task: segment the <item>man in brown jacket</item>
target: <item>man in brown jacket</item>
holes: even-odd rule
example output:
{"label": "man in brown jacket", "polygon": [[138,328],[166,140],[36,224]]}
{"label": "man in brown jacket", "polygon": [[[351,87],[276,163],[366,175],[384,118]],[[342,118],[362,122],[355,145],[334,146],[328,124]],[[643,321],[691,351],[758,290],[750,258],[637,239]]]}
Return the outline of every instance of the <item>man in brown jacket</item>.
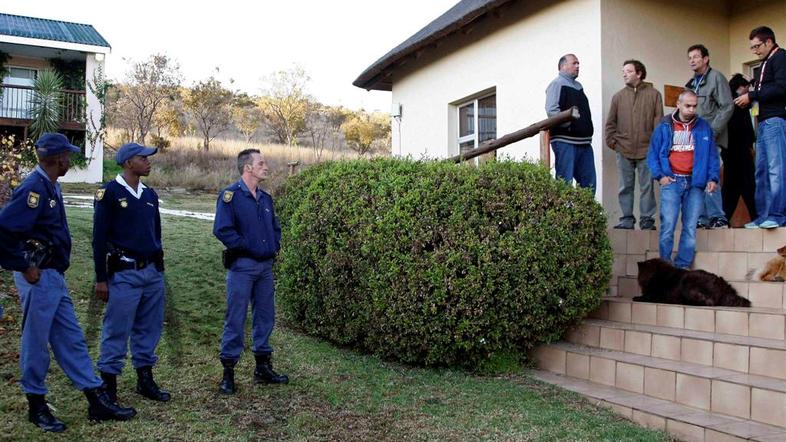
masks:
{"label": "man in brown jacket", "polygon": [[663,101],[660,93],[649,84],[642,81],[646,78],[646,68],[639,60],[628,60],[623,63],[623,78],[626,86],[613,96],[605,127],[605,140],[608,147],[616,151],[620,179],[619,198],[622,214],[617,229],[634,229],[636,220],[633,214],[634,202],[635,174],[639,175],[640,197],[640,216],[639,225],[642,230],[655,230],[655,217],[656,205],[651,174],[646,163],[650,137],[655,127],[663,117]]}

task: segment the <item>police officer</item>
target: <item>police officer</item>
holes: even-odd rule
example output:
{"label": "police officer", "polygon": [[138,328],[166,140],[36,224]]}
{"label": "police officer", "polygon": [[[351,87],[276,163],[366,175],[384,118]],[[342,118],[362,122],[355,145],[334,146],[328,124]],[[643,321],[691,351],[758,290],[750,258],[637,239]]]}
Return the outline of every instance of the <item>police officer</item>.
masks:
{"label": "police officer", "polygon": [[133,365],[137,373],[136,392],[149,399],[165,402],[170,400],[170,393],[160,389],[153,377],[152,370],[157,360],[155,351],[162,334],[165,300],[160,214],[156,192],[142,183],[139,177],[148,176],[151,168],[149,158],[158,150],[133,143],[122,145],[116,155],[116,162],[123,167],[122,173],[96,191],[94,205],[93,245],[96,277],[95,291],[97,298],[107,302],[103,323],[99,360],[97,364],[111,399],[117,401],[117,376],[122,372],[130,339]]}
{"label": "police officer", "polygon": [[218,198],[213,233],[226,247],[223,263],[228,270],[227,281],[227,307],[220,353],[220,360],[224,369],[219,391],[224,394],[235,394],[234,368],[244,348],[244,325],[249,304],[252,308],[252,337],[256,366],[254,373],[255,383],[274,384],[288,384],[288,376],[275,373],[271,362],[272,348],[269,344],[269,338],[274,326],[275,315],[273,265],[280,243],[280,226],[275,214],[271,196],[257,187],[260,182],[268,177],[268,165],[258,149],[247,149],[238,153],[237,166],[242,178],[221,192]]}
{"label": "police officer", "polygon": [[39,164],[14,192],[10,201],[0,213],[0,251],[4,256],[3,264],[14,271],[14,280],[22,303],[23,317],[20,358],[21,378],[20,383],[29,403],[29,420],[45,431],[60,432],[65,430],[65,424],[52,415],[45,399],[47,391],[45,380],[50,361],[49,345],[62,369],[75,386],[84,392],[89,404],[88,413],[89,420],[129,420],[137,413],[134,409],[121,407],[110,399],[100,379],[94,372],[83,333],[78,323],[63,274],[69,268],[71,241],[61,192],[57,179],[69,170],[71,154],[80,152],[79,148],[70,144],[64,134],[46,133],[35,143]]}

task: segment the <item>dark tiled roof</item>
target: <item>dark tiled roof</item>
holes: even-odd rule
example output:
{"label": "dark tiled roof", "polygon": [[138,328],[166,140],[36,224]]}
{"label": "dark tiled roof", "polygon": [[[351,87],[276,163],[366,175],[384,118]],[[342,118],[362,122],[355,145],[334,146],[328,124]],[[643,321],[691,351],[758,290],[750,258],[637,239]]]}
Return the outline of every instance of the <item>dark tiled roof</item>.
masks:
{"label": "dark tiled roof", "polygon": [[489,12],[510,1],[511,0],[461,0],[453,7],[402,43],[397,46],[370,66],[354,81],[353,85],[366,89],[391,90],[392,84],[389,78],[385,78],[384,74],[396,65],[400,61],[406,57],[415,53],[480,18]]}
{"label": "dark tiled roof", "polygon": [[90,25],[46,19],[13,15],[0,13],[0,35],[6,35],[20,37],[67,42],[95,46],[110,47],[109,43]]}

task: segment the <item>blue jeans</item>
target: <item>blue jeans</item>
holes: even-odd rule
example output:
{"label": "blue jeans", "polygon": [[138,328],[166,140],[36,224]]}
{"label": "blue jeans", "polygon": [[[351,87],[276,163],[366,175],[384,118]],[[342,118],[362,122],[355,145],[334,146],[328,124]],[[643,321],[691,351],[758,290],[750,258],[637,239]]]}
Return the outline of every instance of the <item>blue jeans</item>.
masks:
{"label": "blue jeans", "polygon": [[82,330],[79,326],[63,275],[52,269],[41,270],[40,280],[34,284],[28,283],[20,272],[14,272],[14,280],[22,303],[23,315],[20,358],[21,377],[20,382],[23,392],[30,394],[47,394],[45,379],[50,365],[50,347],[58,363],[66,375],[80,391],[101,386],[103,382],[95,374]]}
{"label": "blue jeans", "polygon": [[756,225],[768,220],[773,221],[782,226],[786,224],[786,192],[784,188],[784,177],[786,173],[784,166],[784,157],[786,149],[786,120],[782,118],[772,117],[759,124],[757,145],[755,162],[756,166],[755,177],[756,183],[755,198],[758,217],[755,221]]}
{"label": "blue jeans", "polygon": [[578,145],[557,141],[552,141],[551,146],[555,156],[555,162],[556,176],[564,180],[569,184],[575,179],[579,187],[590,188],[594,194],[596,187],[596,171],[595,171],[593,150],[591,144],[582,144]]}
{"label": "blue jeans", "polygon": [[619,186],[619,201],[622,213],[621,221],[628,224],[632,227],[636,220],[633,214],[634,202],[635,178],[637,173],[639,177],[640,197],[640,225],[644,225],[654,222],[654,218],[656,207],[653,184],[651,173],[646,163],[646,158],[642,159],[630,159],[625,157],[618,151],[616,155],[618,167],[620,173]]}
{"label": "blue jeans", "polygon": [[678,176],[675,182],[662,186],[660,190],[661,204],[661,211],[660,215],[661,227],[659,238],[659,249],[660,257],[668,262],[672,262],[671,257],[674,241],[674,234],[679,214],[682,212],[682,230],[677,254],[674,265],[680,268],[689,268],[695,255],[696,227],[699,214],[704,203],[704,190],[693,187],[691,177],[684,177]]}
{"label": "blue jeans", "polygon": [[[710,219],[720,219],[728,222],[723,209],[721,185],[718,183],[714,192],[710,193],[705,193],[704,203],[698,220],[703,224],[708,225]],[[715,147],[718,151],[720,156],[720,147]]]}
{"label": "blue jeans", "polygon": [[272,348],[269,344],[269,338],[274,327],[275,319],[273,259],[261,261],[243,257],[236,260],[227,275],[227,308],[219,358],[238,361],[244,348],[244,326],[249,305],[252,310],[252,351],[256,354],[272,353]]}
{"label": "blue jeans", "polygon": [[109,297],[104,317],[100,348],[100,356],[97,365],[101,372],[118,375],[122,372],[130,339],[133,368],[153,367],[157,361],[155,351],[161,337],[163,326],[165,302],[165,287],[163,274],[157,270],[154,264],[150,264],[141,270],[124,270],[113,274],[108,283]]}

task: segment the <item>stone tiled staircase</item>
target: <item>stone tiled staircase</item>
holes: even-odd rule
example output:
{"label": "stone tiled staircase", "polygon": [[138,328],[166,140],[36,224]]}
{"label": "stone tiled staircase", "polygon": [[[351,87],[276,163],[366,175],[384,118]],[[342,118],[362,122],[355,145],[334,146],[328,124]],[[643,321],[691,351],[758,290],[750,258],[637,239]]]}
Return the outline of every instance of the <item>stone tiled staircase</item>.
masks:
{"label": "stone tiled staircase", "polygon": [[631,297],[639,295],[636,262],[658,256],[658,232],[609,230],[615,255],[613,275],[608,296],[591,316],[568,333],[561,342],[539,347],[534,353],[539,370],[532,372],[535,377],[577,392],[643,425],[665,430],[684,441],[786,441],[786,283],[750,281],[746,278],[776,255],[774,250],[786,244],[786,228],[768,231],[736,229],[697,232],[697,253],[694,266],[723,276],[754,305],[750,308],[698,307],[632,302]]}

